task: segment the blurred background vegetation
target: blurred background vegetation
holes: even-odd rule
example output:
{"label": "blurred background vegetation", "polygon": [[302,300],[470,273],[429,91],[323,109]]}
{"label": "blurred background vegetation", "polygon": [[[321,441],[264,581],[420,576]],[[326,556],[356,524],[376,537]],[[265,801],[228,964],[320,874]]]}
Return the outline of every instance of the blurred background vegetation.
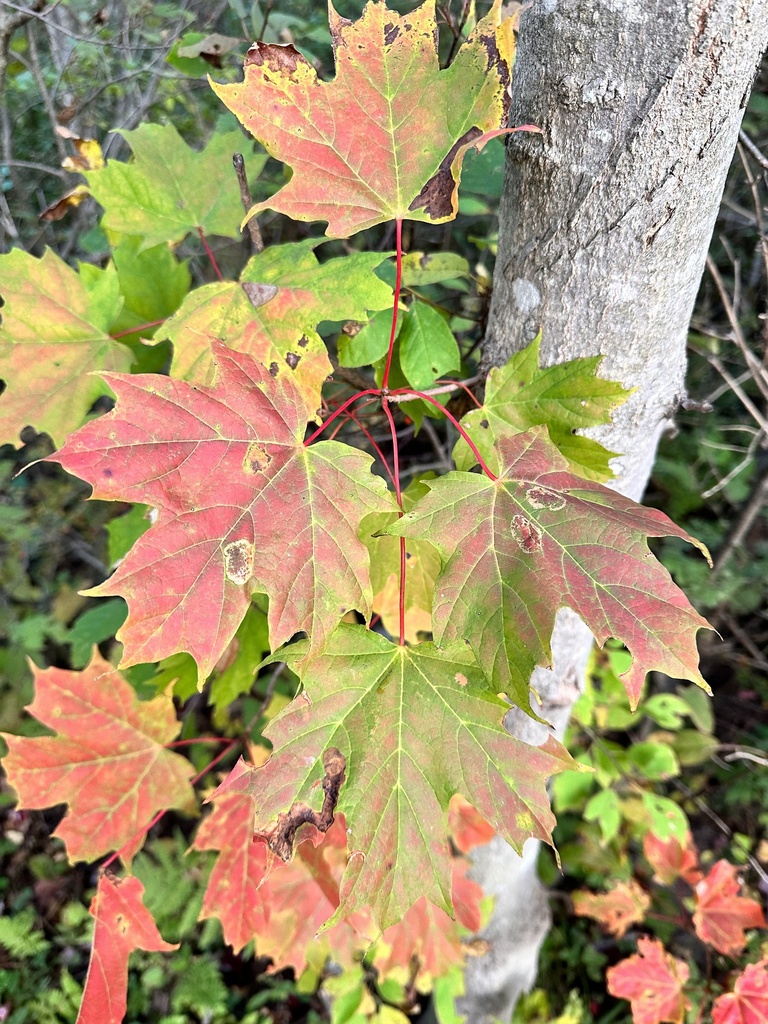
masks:
{"label": "blurred background vegetation", "polygon": [[[665,678],[653,678],[638,716],[630,716],[620,684],[622,650],[595,655],[591,690],[580,700],[567,740],[574,755],[598,768],[595,776],[562,776],[553,789],[564,874],[545,856],[541,870],[553,887],[555,925],[545,947],[539,988],[518,1008],[517,1022],[625,1022],[629,1007],[605,993],[604,969],[633,950],[633,932],[619,941],[573,913],[569,892],[638,875],[642,814],[686,813],[705,864],[722,856],[745,866],[753,891],[768,894],[768,345],[768,64],[747,111],[690,330],[689,408],[678,413],[676,434],[663,440],[647,499],[708,545],[716,562],[714,572],[683,544],[665,539],[657,552],[692,601],[720,632],[703,637],[703,671],[716,693],[712,703]],[[83,178],[60,165],[74,152],[66,133],[98,140],[110,160],[131,155],[119,132],[145,122],[171,124],[197,149],[215,132],[237,127],[208,87],[207,76],[237,82],[249,41],[294,42],[326,78],[333,74],[325,7],[314,0],[195,0],[159,3],[148,0],[68,0],[12,3],[0,0],[0,253],[17,245],[38,256],[47,245],[69,261],[104,265],[110,250],[94,199],[64,209],[60,220],[40,217]],[[95,642],[109,655],[125,611],[122,600],[83,599],[77,592],[102,581],[119,554],[128,506],[83,501],[89,489],[52,465],[36,465],[18,478],[16,474],[52,449],[48,438],[30,432],[21,448],[0,447],[0,731],[31,733],[36,725],[22,710],[32,697],[28,663],[81,668]],[[252,949],[234,957],[215,922],[196,923],[211,855],[185,852],[194,823],[168,814],[135,865],[164,938],[185,943],[171,956],[139,952],[131,959],[129,1021],[273,1022],[347,1020],[285,971],[274,975]],[[67,865],[61,844],[48,836],[62,812],[17,812],[9,789],[0,789],[0,1021],[69,1024],[76,1016],[89,950],[94,868]],[[482,339],[498,229],[496,213],[504,173],[501,142],[467,160],[458,219],[447,226],[408,225],[406,249],[450,250],[467,260],[469,276],[421,292],[449,312],[469,377]],[[231,730],[252,719],[265,683],[260,679],[226,711],[176,685],[185,737]],[[405,473],[446,467],[454,439],[442,421],[425,419],[421,431],[408,422],[402,432]],[[259,220],[267,244],[321,234],[323,225],[297,225],[273,213]],[[247,243],[215,238],[210,241],[225,274],[236,274],[250,253]],[[196,285],[212,278],[201,243],[190,238],[176,250]],[[442,54],[451,52],[467,4],[439,3]],[[659,913],[645,922],[679,955],[686,955],[686,936]],[[252,187],[256,199],[276,190],[285,178],[283,166],[269,159]],[[704,981],[725,978],[736,962],[719,957],[697,966]],[[388,228],[355,236],[355,247],[386,250],[392,242]],[[214,32],[224,38],[204,58],[193,51]],[[342,16],[357,16],[364,5],[350,0],[335,3]],[[321,259],[346,250],[347,242],[328,242]]]}

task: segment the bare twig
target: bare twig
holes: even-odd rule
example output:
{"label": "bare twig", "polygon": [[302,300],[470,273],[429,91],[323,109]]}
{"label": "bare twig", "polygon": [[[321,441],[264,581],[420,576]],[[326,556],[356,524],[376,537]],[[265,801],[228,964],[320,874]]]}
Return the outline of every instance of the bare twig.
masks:
{"label": "bare twig", "polygon": [[478,375],[463,381],[444,385],[416,393],[415,391],[403,394],[390,394],[387,400],[391,403],[397,403],[418,400],[420,395],[429,395],[431,396],[450,393],[476,383],[482,378]]}
{"label": "bare twig", "polygon": [[768,421],[752,401],[735,379],[727,371],[718,357],[708,354],[707,359],[728,384],[732,391],[737,395],[744,406],[751,414],[760,427],[766,437],[768,437]]}
{"label": "bare twig", "polygon": [[768,160],[752,141],[743,129],[739,133],[740,142],[748,149],[750,153],[764,169],[768,170]]}
{"label": "bare twig", "polygon": [[[236,152],[233,156],[233,163],[237,177],[241,199],[245,212],[247,215],[253,204],[252,198],[249,190],[243,154]],[[247,227],[255,253],[261,253],[265,247],[257,220],[254,215],[247,222]]]}
{"label": "bare twig", "polygon": [[[713,572],[715,575],[721,572],[739,546],[740,546],[763,507],[768,503],[768,473],[757,484],[728,537],[725,541],[715,560]],[[733,630],[733,623],[728,624]]]}
{"label": "bare twig", "polygon": [[[712,259],[708,255],[707,260],[707,267],[714,281],[728,318],[732,331],[732,337],[738,346],[763,397],[768,401],[768,372],[748,346],[739,322],[732,302],[719,272]],[[761,426],[765,429],[762,421]]]}

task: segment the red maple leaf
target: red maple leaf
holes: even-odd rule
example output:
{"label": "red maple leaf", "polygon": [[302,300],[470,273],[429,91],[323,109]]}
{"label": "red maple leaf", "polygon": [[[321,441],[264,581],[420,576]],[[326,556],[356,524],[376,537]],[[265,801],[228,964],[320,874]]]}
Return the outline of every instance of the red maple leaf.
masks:
{"label": "red maple leaf", "polygon": [[[286,865],[272,854],[263,838],[254,837],[254,799],[244,793],[226,792],[216,796],[213,813],[202,822],[193,845],[195,849],[220,851],[211,873],[204,897],[200,919],[215,917],[221,921],[225,941],[238,953],[250,940],[255,940],[258,954],[273,958],[275,970],[289,965],[301,971],[306,963],[308,946],[316,940],[318,930],[333,914],[339,903],[339,880],[347,860],[345,824],[341,814],[325,836],[307,826],[310,837],[298,845],[296,858]],[[334,956],[338,959],[345,948],[352,952],[356,932],[350,925],[343,922],[332,930]]]}
{"label": "red maple leaf", "polygon": [[611,934],[622,938],[631,924],[643,921],[651,902],[649,897],[636,881],[632,880],[628,883],[622,882],[605,894],[596,894],[586,891],[573,892],[574,911],[579,916],[585,916],[598,920]]}
{"label": "red maple leaf", "polygon": [[698,865],[698,855],[690,834],[687,832],[682,843],[673,837],[663,841],[652,832],[647,832],[643,840],[644,855],[654,870],[654,876],[659,882],[668,885],[680,877],[693,886],[703,877]]}
{"label": "red maple leaf", "polygon": [[626,644],[634,658],[622,680],[635,707],[647,672],[655,668],[675,677],[690,678],[709,691],[698,669],[697,630],[708,626],[647,548],[648,536],[677,536],[701,546],[657,510],[644,508],[623,495],[569,473],[566,461],[549,440],[545,427],[534,427],[531,431],[497,439],[500,473],[498,480],[468,472],[455,472],[426,483],[431,492],[384,532],[390,535],[429,539],[440,551],[444,567],[437,580],[433,622],[436,644],[468,643],[489,678],[493,692],[507,692],[517,705],[528,711],[530,675],[536,665],[550,665],[549,641],[558,607],[569,606],[582,617],[600,644],[612,636]]}
{"label": "red maple leaf", "polygon": [[164,747],[176,737],[179,727],[171,697],[163,694],[148,702],[139,701],[129,683],[96,652],[90,665],[80,673],[56,668],[34,669],[35,698],[28,711],[58,734],[31,738],[5,735],[10,752],[3,762],[9,781],[19,794],[21,807],[42,808],[66,802],[70,810],[53,833],[64,841],[70,861],[92,861],[113,850],[122,850],[121,857],[128,864],[144,841],[144,834],[137,835],[158,810],[173,807],[189,810],[194,807],[193,791],[188,781],[195,771],[189,761]]}
{"label": "red maple leaf", "polygon": [[638,941],[638,953],[622,961],[607,971],[607,987],[611,995],[630,1000],[634,1024],[682,1024],[690,1002],[682,991],[690,973],[688,965],[667,953],[659,941],[641,937]]}
{"label": "red maple leaf", "polygon": [[707,876],[696,885],[695,892],[697,901],[693,919],[697,935],[721,953],[731,955],[739,953],[746,945],[745,929],[765,927],[766,923],[762,908],[756,901],[738,895],[740,884],[737,867],[724,860],[720,860],[711,869]]}
{"label": "red maple leaf", "polygon": [[159,660],[183,650],[195,657],[202,680],[211,672],[240,625],[254,591],[268,593],[270,641],[274,650],[302,629],[309,633],[313,648],[320,649],[332,629],[351,608],[369,615],[372,601],[368,551],[357,535],[361,521],[370,512],[390,512],[395,505],[382,480],[370,474],[371,457],[336,441],[323,441],[306,448],[303,443],[306,420],[302,396],[291,376],[275,376],[248,355],[213,344],[219,377],[210,387],[153,375],[108,375],[118,401],[114,410],[76,431],[51,459],[93,485],[93,498],[142,502],[157,508],[157,523],[140,538],[109,580],[88,593],[126,597],[129,617],[117,635],[124,645],[123,665]]}
{"label": "red maple leaf", "polygon": [[385,3],[369,3],[357,23],[341,18],[329,3],[329,19],[337,73],[331,82],[320,81],[314,68],[293,45],[253,44],[245,60],[243,83],[213,86],[214,91],[273,156],[292,165],[291,181],[251,213],[267,207],[299,220],[328,220],[328,236],[343,237],[386,220],[409,219],[441,222],[456,215],[456,191],[461,161],[467,148],[502,128],[508,103],[509,66],[514,46],[511,20],[500,22],[501,0],[495,0],[492,10],[481,19],[448,68],[439,70],[434,6],[427,2],[405,16],[388,9]]}
{"label": "red maple leaf", "polygon": [[81,1004],[76,1024],[121,1024],[126,1011],[129,954],[137,949],[162,952],[176,950],[179,945],[169,944],[162,939],[152,918],[142,901],[144,889],[139,880],[133,876],[118,878],[104,874],[100,877],[97,891],[89,911],[96,920],[91,955]]}
{"label": "red maple leaf", "polygon": [[768,1019],[768,959],[764,959],[757,963],[748,965],[735,982],[733,992],[722,995],[716,1000],[712,1009],[712,1024],[764,1024]]}

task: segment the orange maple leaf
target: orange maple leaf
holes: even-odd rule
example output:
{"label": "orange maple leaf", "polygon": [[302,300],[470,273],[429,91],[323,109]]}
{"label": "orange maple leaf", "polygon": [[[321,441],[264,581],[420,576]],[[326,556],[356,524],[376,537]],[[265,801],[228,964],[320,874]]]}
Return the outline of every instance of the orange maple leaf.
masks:
{"label": "orange maple leaf", "polygon": [[179,947],[163,940],[149,912],[142,902],[143,886],[136,877],[117,878],[106,874],[101,876],[90,910],[96,921],[91,955],[81,1004],[76,1024],[121,1024],[126,1011],[129,954],[139,948],[148,951],[173,951]]}
{"label": "orange maple leaf", "polygon": [[682,1024],[691,1001],[684,994],[683,987],[689,976],[689,966],[667,953],[659,941],[641,937],[638,941],[638,953],[622,961],[607,971],[607,987],[611,995],[630,1000],[634,1024]]}
{"label": "orange maple leaf", "polygon": [[722,995],[716,1000],[712,1010],[712,1024],[764,1024],[768,1019],[768,959],[764,959],[755,964],[748,965],[735,982],[733,992]]}
{"label": "orange maple leaf", "polygon": [[577,915],[590,917],[596,919],[612,934],[622,938],[630,925],[643,920],[651,902],[649,897],[636,881],[632,880],[628,883],[622,882],[605,894],[595,894],[584,890],[573,893],[574,910]]}
{"label": "orange maple leaf", "polygon": [[697,935],[721,953],[732,956],[738,953],[746,946],[745,928],[765,927],[766,923],[762,908],[756,901],[738,895],[740,884],[737,867],[724,860],[720,860],[711,869],[707,876],[697,884],[695,890],[697,903],[693,919]]}
{"label": "orange maple leaf", "polygon": [[694,887],[703,877],[698,865],[698,855],[689,832],[687,832],[682,843],[673,836],[664,841],[651,832],[647,832],[643,841],[644,855],[653,869],[656,880],[664,884],[670,884],[678,878],[682,878]]}

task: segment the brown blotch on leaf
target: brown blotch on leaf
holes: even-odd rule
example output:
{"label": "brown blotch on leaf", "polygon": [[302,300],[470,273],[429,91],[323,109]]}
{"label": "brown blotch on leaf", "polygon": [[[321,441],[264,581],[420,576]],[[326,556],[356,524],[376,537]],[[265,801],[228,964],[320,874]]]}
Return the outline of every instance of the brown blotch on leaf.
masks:
{"label": "brown blotch on leaf", "polygon": [[297,344],[299,348],[304,348],[309,344],[309,339],[306,335],[302,335]]}
{"label": "brown blotch on leaf", "polygon": [[265,304],[275,297],[278,291],[277,286],[270,284],[266,284],[254,282],[242,282],[242,288],[252,305],[256,309]]}
{"label": "brown blotch on leaf", "polygon": [[338,799],[340,790],[346,776],[346,759],[337,748],[331,747],[324,752],[322,761],[325,774],[322,783],[324,795],[322,808],[319,813],[303,802],[295,802],[289,811],[279,815],[276,827],[265,837],[270,848],[278,858],[286,862],[291,859],[296,832],[304,824],[311,824],[324,834],[334,822],[334,812]]}
{"label": "brown blotch on leaf", "polygon": [[400,34],[400,30],[398,26],[394,24],[389,24],[384,26],[384,40],[386,46],[390,46],[398,36]]}
{"label": "brown blotch on leaf", "polygon": [[529,503],[536,509],[548,509],[552,511],[559,511],[565,506],[566,502],[565,498],[561,495],[539,486],[529,487],[526,493]]}
{"label": "brown blotch on leaf", "polygon": [[288,352],[285,357],[285,361],[292,370],[296,369],[300,361],[301,357],[297,354],[292,352]]}
{"label": "brown blotch on leaf", "polygon": [[257,41],[249,48],[244,61],[244,69],[251,65],[260,66],[266,65],[271,71],[290,77],[296,70],[299,64],[310,66],[308,62],[298,50],[291,44],[271,44],[261,41]]}
{"label": "brown blotch on leaf", "polygon": [[256,474],[265,471],[272,461],[272,457],[266,449],[264,445],[258,442],[252,442],[247,449],[243,462],[243,469],[248,474]]}
{"label": "brown blotch on leaf", "polygon": [[279,371],[279,368],[277,363],[273,361],[270,365],[268,371],[271,377],[276,377]]}
{"label": "brown blotch on leaf", "polygon": [[245,538],[226,544],[223,550],[225,575],[228,580],[237,585],[244,585],[251,578],[253,571],[254,547],[252,543]]}
{"label": "brown blotch on leaf", "polygon": [[489,422],[487,419],[482,419],[484,420],[481,420],[479,426],[483,429],[488,429],[489,427]]}
{"label": "brown blotch on leaf", "polygon": [[541,538],[541,533],[537,526],[524,516],[519,514],[512,517],[511,528],[513,535],[517,541],[522,551],[527,554],[540,550],[542,545]]}
{"label": "brown blotch on leaf", "polygon": [[423,187],[409,207],[410,212],[421,208],[434,220],[451,217],[453,212],[453,196],[457,186],[452,174],[451,169],[455,157],[459,150],[471,143],[483,134],[480,128],[472,127],[460,139],[456,141],[442,161],[437,172]]}

